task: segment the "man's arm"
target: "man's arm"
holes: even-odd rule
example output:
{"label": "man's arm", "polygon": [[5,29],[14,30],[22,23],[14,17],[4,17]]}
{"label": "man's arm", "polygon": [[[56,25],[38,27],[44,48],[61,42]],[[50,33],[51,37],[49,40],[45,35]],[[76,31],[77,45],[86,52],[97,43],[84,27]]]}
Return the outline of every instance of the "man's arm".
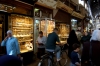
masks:
{"label": "man's arm", "polygon": [[39,43],[39,42],[38,38],[39,40],[39,36],[36,41],[36,44],[39,45],[43,45],[43,43]]}
{"label": "man's arm", "polygon": [[44,39],[42,40],[44,40],[43,44],[46,44],[47,38],[45,36]]}
{"label": "man's arm", "polygon": [[61,44],[59,38],[57,34],[56,39],[57,44]]}
{"label": "man's arm", "polygon": [[1,46],[6,46],[6,41],[8,40],[3,40],[1,44]]}
{"label": "man's arm", "polygon": [[1,46],[6,46],[6,41],[3,40],[1,44]]}
{"label": "man's arm", "polygon": [[6,42],[8,38],[8,37],[9,36],[5,37],[6,38],[2,41],[1,46],[6,46]]}

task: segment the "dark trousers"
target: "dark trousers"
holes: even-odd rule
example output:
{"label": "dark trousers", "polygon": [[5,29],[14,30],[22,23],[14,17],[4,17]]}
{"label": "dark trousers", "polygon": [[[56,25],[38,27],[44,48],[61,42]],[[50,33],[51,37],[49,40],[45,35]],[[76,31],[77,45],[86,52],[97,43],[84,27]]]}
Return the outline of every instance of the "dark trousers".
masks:
{"label": "dark trousers", "polygon": [[45,48],[38,48],[37,57],[37,58],[41,59],[41,56],[45,54]]}
{"label": "dark trousers", "polygon": [[68,57],[71,58],[71,53],[73,50],[71,46],[69,46],[68,51]]}

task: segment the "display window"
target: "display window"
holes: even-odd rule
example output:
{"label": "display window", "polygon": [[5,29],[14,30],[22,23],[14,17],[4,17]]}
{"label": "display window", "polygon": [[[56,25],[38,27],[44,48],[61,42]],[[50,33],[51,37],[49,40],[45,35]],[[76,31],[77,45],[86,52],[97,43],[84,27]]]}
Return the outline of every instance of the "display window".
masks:
{"label": "display window", "polygon": [[68,25],[64,23],[56,23],[56,28],[58,28],[59,32],[59,37],[62,44],[64,43],[68,43],[66,42],[69,34],[69,25]]}
{"label": "display window", "polygon": [[20,15],[12,14],[10,17],[11,20],[9,22],[9,29],[13,31],[13,36],[17,38],[19,43],[20,49],[21,54],[22,53],[30,51],[33,51],[33,19],[30,17]]}
{"label": "display window", "polygon": [[[43,19],[39,18],[37,18],[36,17],[35,22],[38,26],[39,29],[38,30],[43,32],[44,36],[46,36],[47,37],[49,33],[51,33],[55,27],[55,20],[48,18],[41,18]],[[37,24],[37,22],[38,22],[38,23]],[[36,25],[36,27],[37,27],[37,26]]]}

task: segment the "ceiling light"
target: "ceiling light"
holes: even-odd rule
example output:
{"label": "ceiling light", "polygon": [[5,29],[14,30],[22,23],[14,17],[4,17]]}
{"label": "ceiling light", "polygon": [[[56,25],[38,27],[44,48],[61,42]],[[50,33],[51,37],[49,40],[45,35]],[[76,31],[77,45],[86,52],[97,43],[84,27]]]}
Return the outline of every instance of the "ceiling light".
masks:
{"label": "ceiling light", "polygon": [[34,12],[35,11],[36,12],[40,9],[35,8]]}

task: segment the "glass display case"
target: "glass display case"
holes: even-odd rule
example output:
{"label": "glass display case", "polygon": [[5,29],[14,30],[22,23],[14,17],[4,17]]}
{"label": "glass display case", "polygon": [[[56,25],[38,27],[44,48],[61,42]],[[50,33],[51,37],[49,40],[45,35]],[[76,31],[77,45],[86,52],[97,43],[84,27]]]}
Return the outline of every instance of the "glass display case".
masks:
{"label": "glass display case", "polygon": [[48,36],[48,34],[52,32],[55,27],[55,20],[54,19],[46,18],[35,18],[35,24],[37,24],[36,27],[37,27],[39,31],[43,31],[44,36]]}
{"label": "glass display case", "polygon": [[17,38],[19,43],[20,49],[21,54],[22,53],[30,51],[33,51],[33,19],[30,17],[20,15],[12,14],[10,17],[11,21],[9,21],[9,29],[13,31],[13,36]]}
{"label": "glass display case", "polygon": [[37,51],[37,47],[36,42],[38,35],[39,31],[43,31],[43,35],[47,37],[49,33],[51,33],[55,27],[55,20],[50,18],[34,18],[34,50]]}
{"label": "glass display case", "polygon": [[58,28],[59,32],[59,36],[61,43],[67,43],[67,39],[69,34],[69,29],[70,31],[69,27],[70,26],[64,23],[56,23],[56,28]]}
{"label": "glass display case", "polygon": [[38,30],[43,31],[44,35],[44,36],[48,36],[48,34],[52,32],[55,27],[55,21],[52,19],[41,19],[40,24],[40,29]]}

